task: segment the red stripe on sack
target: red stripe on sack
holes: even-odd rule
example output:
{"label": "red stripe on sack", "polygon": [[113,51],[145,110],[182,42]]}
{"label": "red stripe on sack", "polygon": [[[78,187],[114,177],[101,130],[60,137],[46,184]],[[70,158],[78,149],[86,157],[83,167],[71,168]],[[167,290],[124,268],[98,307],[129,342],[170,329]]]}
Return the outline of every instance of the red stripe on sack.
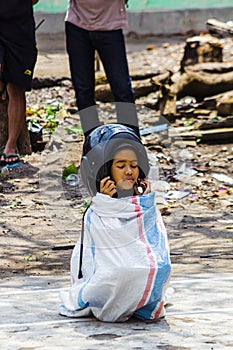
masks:
{"label": "red stripe on sack", "polygon": [[75,281],[74,277],[75,276],[71,275],[71,285],[74,285]]}
{"label": "red stripe on sack", "polygon": [[154,313],[153,319],[157,319],[160,315],[163,307],[164,306],[164,302],[162,301],[161,300],[160,305],[158,309],[155,314]]}
{"label": "red stripe on sack", "polygon": [[147,281],[146,287],[144,291],[143,295],[140,301],[137,306],[136,311],[144,306],[147,299],[151,290],[152,285],[154,278],[155,262],[151,253],[151,250],[143,233],[143,227],[141,218],[142,214],[141,209],[140,211],[140,206],[137,202],[137,198],[133,196],[132,201],[132,202],[135,206],[135,212],[137,212],[137,220],[140,240],[146,245],[147,254],[149,258],[150,264],[150,270]]}

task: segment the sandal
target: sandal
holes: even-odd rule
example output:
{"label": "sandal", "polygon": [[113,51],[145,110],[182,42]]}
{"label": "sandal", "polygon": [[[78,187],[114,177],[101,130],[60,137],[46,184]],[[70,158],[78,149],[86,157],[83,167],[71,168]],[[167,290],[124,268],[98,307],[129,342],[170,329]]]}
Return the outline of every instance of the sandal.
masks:
{"label": "sandal", "polygon": [[[4,160],[0,160],[0,166],[13,165],[17,165],[15,164],[20,163],[20,155],[18,153],[6,155],[3,151],[0,156],[4,158]],[[9,161],[7,160],[11,158],[16,158],[15,160]]]}

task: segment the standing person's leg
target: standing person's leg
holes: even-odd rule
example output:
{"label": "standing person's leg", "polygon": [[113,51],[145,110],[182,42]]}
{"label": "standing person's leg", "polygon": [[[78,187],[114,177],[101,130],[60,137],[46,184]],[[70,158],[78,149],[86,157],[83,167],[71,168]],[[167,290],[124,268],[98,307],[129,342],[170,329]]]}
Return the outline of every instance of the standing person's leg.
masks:
{"label": "standing person's leg", "polygon": [[[5,101],[6,101],[7,97],[6,86],[6,84],[0,80],[0,104],[1,103]],[[0,78],[1,80],[1,63],[0,65]]]}
{"label": "standing person's leg", "polygon": [[2,75],[2,82],[6,84],[8,97],[8,139],[1,157],[1,161],[7,163],[12,163],[20,159],[17,153],[17,142],[25,116],[26,110],[26,100],[25,91],[30,91],[34,69],[37,57],[37,51],[35,35],[35,24],[33,16],[29,17],[28,16],[12,21],[8,21],[0,24],[1,26],[2,41],[4,45],[4,61]]}
{"label": "standing person's leg", "polygon": [[93,129],[100,125],[96,108],[95,95],[95,83],[94,60],[95,50],[91,42],[88,31],[73,25],[67,21],[65,24],[66,32],[66,40],[67,52],[69,56],[69,60],[71,76],[75,91],[75,93],[83,130],[86,136]]}
{"label": "standing person's leg", "polygon": [[104,67],[105,72],[111,87],[112,92],[114,96],[116,102],[127,102],[134,103],[134,96],[131,84],[131,80],[129,74],[128,64],[126,54],[125,44],[123,34],[121,30],[114,30],[110,31],[97,31],[92,34],[94,43],[99,54]]}
{"label": "standing person's leg", "polygon": [[1,160],[5,160],[6,163],[11,163],[20,159],[17,155],[17,142],[23,123],[25,115],[26,106],[25,89],[21,87],[9,83],[7,86],[7,92],[9,97],[8,108],[8,140],[5,146],[4,153],[5,157],[2,156]]}
{"label": "standing person's leg", "polygon": [[0,103],[5,101],[7,97],[6,94],[6,85],[5,83],[1,81],[2,71],[3,73],[4,61],[4,48],[1,44],[0,42]]}
{"label": "standing person's leg", "polygon": [[136,132],[139,135],[138,121],[133,90],[129,73],[124,37],[121,29],[112,31],[106,31],[94,32],[92,36],[95,36],[95,44],[98,51],[106,73],[106,75],[116,102],[117,114],[118,123],[132,127]]}

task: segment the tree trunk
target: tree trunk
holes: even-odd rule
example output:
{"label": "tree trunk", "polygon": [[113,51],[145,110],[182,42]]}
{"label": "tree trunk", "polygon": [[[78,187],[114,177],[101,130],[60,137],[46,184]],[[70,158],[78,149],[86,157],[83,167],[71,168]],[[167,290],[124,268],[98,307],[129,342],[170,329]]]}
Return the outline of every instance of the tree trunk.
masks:
{"label": "tree trunk", "polygon": [[[0,150],[3,150],[7,141],[8,137],[8,125],[7,106],[7,102],[4,102],[0,103],[0,132],[1,130],[0,137]],[[29,133],[27,126],[26,119],[26,117],[21,131],[18,139],[17,146],[19,154],[23,155],[30,154],[31,154],[31,145]]]}

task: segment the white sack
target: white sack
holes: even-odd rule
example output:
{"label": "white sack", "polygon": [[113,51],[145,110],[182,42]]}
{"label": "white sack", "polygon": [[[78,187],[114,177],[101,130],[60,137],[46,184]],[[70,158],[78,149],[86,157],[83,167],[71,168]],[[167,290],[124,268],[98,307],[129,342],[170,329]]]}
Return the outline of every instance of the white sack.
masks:
{"label": "white sack", "polygon": [[125,321],[133,316],[143,319],[155,319],[164,316],[164,295],[170,275],[171,268],[166,230],[160,213],[154,203],[154,192],[147,195],[127,197],[119,199],[115,199],[99,193],[93,198],[92,203],[85,216],[84,248],[83,253],[83,262],[82,266],[83,278],[78,280],[80,241],[78,241],[73,251],[71,261],[71,285],[69,291],[62,291],[60,295],[63,303],[60,307],[60,314],[71,317],[78,317],[94,315],[97,319],[110,322]]}

